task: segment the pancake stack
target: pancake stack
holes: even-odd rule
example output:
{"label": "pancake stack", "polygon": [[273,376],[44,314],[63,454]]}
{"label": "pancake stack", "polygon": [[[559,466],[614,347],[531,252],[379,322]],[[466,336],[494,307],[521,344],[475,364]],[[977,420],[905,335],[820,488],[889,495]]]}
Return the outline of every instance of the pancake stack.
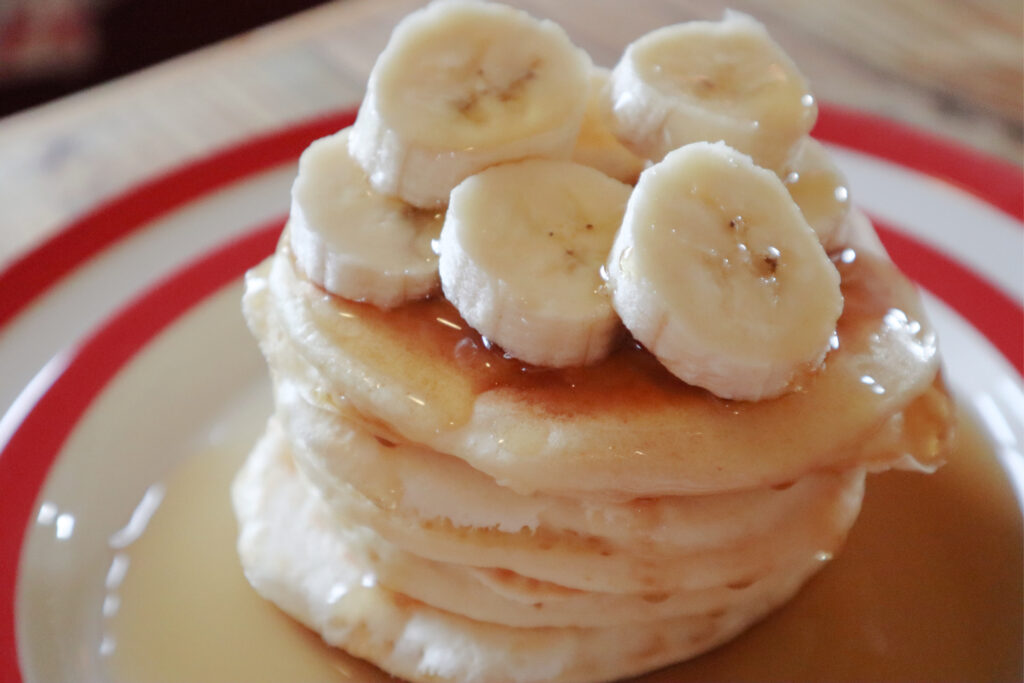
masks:
{"label": "pancake stack", "polygon": [[[300,164],[291,217],[274,255],[247,275],[244,312],[272,372],[276,410],[233,487],[241,560],[253,588],[331,643],[409,681],[609,681],[697,655],[731,638],[791,597],[819,568],[836,556],[860,509],[866,473],[895,466],[929,471],[940,464],[950,433],[950,400],[941,383],[934,334],[915,291],[884,255],[867,220],[855,210],[845,214],[819,248],[835,271],[842,303],[824,361],[796,372],[779,394],[757,400],[726,397],[680,377],[631,324],[616,326],[602,355],[588,347],[586,363],[527,362],[518,336],[494,337],[447,284],[443,252],[451,220],[468,216],[456,193],[437,199],[430,183],[374,181],[388,175],[365,160],[368,136],[385,146],[401,136],[375,133],[387,119],[387,67],[402,42],[422,44],[415,31],[456,21],[462,36],[474,26],[465,13],[492,12],[504,22],[537,22],[511,10],[481,3],[442,2],[427,7],[398,28],[375,73],[359,118],[373,120],[313,146]],[[385,197],[371,223],[411,217],[416,234],[402,245],[441,244],[441,279],[380,301],[348,289],[353,265],[344,240],[308,238],[324,231],[317,203],[348,192]],[[449,183],[459,187],[503,162],[520,163],[521,144],[509,158],[470,159]],[[626,153],[662,168],[657,150],[630,148],[608,133],[618,171]],[[609,75],[586,69],[576,117],[584,117],[594,81],[608,83]],[[636,212],[622,206],[592,274],[596,281],[617,229]],[[358,163],[355,180],[325,163],[330,149]],[[436,279],[436,255],[416,255],[417,266]],[[531,58],[530,82],[544,79],[542,60]],[[542,160],[566,156],[548,149],[524,155]],[[630,203],[645,189],[643,175],[635,190],[625,184]],[[328,181],[345,187],[314,192]],[[801,218],[801,235],[816,235]]]}

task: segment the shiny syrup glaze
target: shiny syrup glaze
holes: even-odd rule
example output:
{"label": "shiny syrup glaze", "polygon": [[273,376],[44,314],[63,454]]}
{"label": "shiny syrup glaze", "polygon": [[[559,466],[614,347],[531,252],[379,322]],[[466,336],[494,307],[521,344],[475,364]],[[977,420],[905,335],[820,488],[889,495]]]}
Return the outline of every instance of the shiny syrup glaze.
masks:
{"label": "shiny syrup glaze", "polygon": [[[545,368],[529,365],[512,358],[473,330],[446,299],[439,297],[413,302],[388,311],[323,294],[336,314],[335,322],[348,355],[373,359],[381,336],[396,340],[414,350],[419,362],[450,370],[469,381],[473,395],[496,389],[528,396],[530,403],[550,413],[581,414],[619,414],[622,410],[669,403],[691,408],[715,405],[731,413],[757,411],[765,402],[728,401],[680,381],[664,368],[653,355],[626,333],[617,349],[602,361],[587,367]],[[836,343],[850,354],[863,350],[869,342],[865,331],[880,327],[884,318],[897,304],[909,320],[928,328],[912,285],[889,263],[871,254],[855,254],[850,248],[835,254],[833,259],[841,276],[845,307],[838,325]],[[358,320],[359,332],[375,333],[350,336],[343,329],[354,320]],[[286,246],[278,255],[291,255]]]}
{"label": "shiny syrup glaze", "polygon": [[[360,392],[363,385],[395,385],[418,405],[399,405],[376,416],[409,439],[429,445],[440,424],[457,428],[469,420],[482,397],[509,413],[520,409],[539,434],[554,421],[580,421],[586,452],[570,453],[560,460],[536,458],[566,481],[588,476],[581,468],[600,467],[603,488],[626,480],[631,491],[718,491],[784,483],[816,468],[849,466],[860,457],[860,440],[887,415],[900,410],[926,387],[936,369],[933,332],[913,285],[889,262],[869,253],[845,249],[834,254],[846,304],[833,343],[838,349],[825,358],[825,369],[798,377],[796,389],[778,398],[756,402],[724,400],[675,378],[647,351],[628,337],[610,356],[592,366],[557,369],[536,368],[506,357],[467,326],[450,303],[438,297],[386,311],[333,297],[300,280],[286,305],[310,308],[308,318],[300,324],[317,330],[315,366],[328,377],[337,352],[367,370],[365,377],[347,377],[322,388],[326,392]],[[497,432],[510,451],[530,462],[529,439]],[[614,426],[644,420],[644,431],[628,441]],[[478,465],[495,477],[519,481],[513,467],[497,471]],[[934,449],[918,453],[925,463],[937,453]],[[528,477],[524,489],[544,486]],[[305,355],[303,339],[293,348]],[[276,258],[289,258],[286,248]]]}
{"label": "shiny syrup glaze", "polygon": [[[699,658],[639,678],[644,681],[837,680],[1019,680],[1022,666],[1022,529],[1020,508],[990,446],[967,419],[947,465],[933,476],[895,472],[870,477],[863,511],[844,549],[794,600],[735,640]],[[245,582],[234,548],[236,530],[228,497],[229,485],[263,416],[254,416],[234,426],[236,436],[186,461],[167,482],[165,498],[141,537],[125,550],[129,567],[116,591],[120,609],[103,620],[112,648],[108,658],[110,679],[123,682],[241,681],[394,681],[367,664],[327,646],[254,593]]]}

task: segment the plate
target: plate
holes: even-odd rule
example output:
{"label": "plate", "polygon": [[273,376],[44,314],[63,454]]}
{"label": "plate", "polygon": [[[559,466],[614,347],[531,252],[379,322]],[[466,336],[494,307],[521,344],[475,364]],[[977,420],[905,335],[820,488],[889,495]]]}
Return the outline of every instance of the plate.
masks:
{"label": "plate", "polygon": [[[242,273],[270,252],[283,223],[298,155],[311,140],[350,124],[355,112],[345,111],[250,140],[148,182],[78,220],[0,274],[0,530],[0,679],[8,681],[253,679],[360,679],[372,676],[360,663],[333,654],[247,592],[229,548],[233,527],[221,487],[258,433],[271,406],[265,368],[238,310]],[[896,593],[875,590],[896,572],[867,562],[833,563],[789,606],[739,640],[703,658],[713,673],[715,663],[780,633],[803,644],[773,665],[760,661],[750,675],[814,678],[811,670],[784,669],[816,647],[803,635],[821,629],[804,595],[827,592],[835,585],[860,586],[877,619],[904,622],[922,636],[917,656],[892,656],[896,631],[866,629],[865,604],[858,605],[859,623],[829,626],[833,635],[856,631],[849,661],[866,663],[847,678],[959,678],[936,651],[960,660],[995,661],[1012,679],[1021,673],[1020,500],[1024,493],[1024,309],[1022,170],[899,125],[859,113],[824,105],[815,134],[829,145],[848,177],[854,201],[870,213],[895,261],[925,290],[926,304],[940,332],[947,375],[981,450],[993,453],[992,466],[969,467],[976,489],[949,489],[963,509],[949,520],[920,501],[900,522],[975,520],[982,527],[957,531],[964,544],[983,533],[999,534],[1010,568],[989,567],[988,590],[894,555],[900,567],[938,577],[928,586],[948,592],[943,604],[1010,604],[995,619],[983,613],[967,644],[924,628],[938,617],[915,603],[885,605]],[[833,644],[831,672],[842,678],[843,648]],[[886,551],[851,538],[850,554]],[[887,525],[882,510],[857,526]],[[195,660],[199,669],[182,668],[181,659]],[[232,665],[246,658],[248,674]],[[862,576],[843,566],[867,568]],[[159,636],[145,630],[159,622]]]}

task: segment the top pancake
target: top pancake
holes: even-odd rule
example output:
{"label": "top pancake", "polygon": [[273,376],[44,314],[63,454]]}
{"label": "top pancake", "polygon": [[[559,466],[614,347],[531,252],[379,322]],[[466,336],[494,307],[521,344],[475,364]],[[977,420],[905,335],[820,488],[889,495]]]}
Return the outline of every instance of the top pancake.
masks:
{"label": "top pancake", "polygon": [[[939,366],[935,336],[915,289],[888,260],[869,252],[848,250],[837,262],[846,304],[837,329],[838,348],[829,354],[822,369],[803,379],[797,390],[776,399],[756,402],[726,401],[676,379],[644,349],[629,340],[602,362],[583,368],[540,369],[512,360],[485,343],[444,298],[429,299],[386,311],[326,294],[298,272],[284,238],[271,261],[249,274],[244,310],[273,371],[305,376],[299,381],[364,422],[388,428],[395,436],[459,457],[516,492],[602,495],[615,498],[721,492],[790,482],[811,471],[866,464],[877,469],[905,460],[908,453],[883,447],[864,452],[863,444],[936,382]],[[931,392],[926,419],[915,420],[911,456],[924,467],[937,465],[948,428],[949,401],[943,391]]]}

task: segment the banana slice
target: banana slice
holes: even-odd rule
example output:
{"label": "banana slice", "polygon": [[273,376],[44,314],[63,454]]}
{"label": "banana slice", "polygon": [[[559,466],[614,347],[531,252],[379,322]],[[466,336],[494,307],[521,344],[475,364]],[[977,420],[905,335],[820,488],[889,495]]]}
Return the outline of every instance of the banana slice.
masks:
{"label": "banana slice", "polygon": [[867,253],[891,262],[891,259],[884,245],[878,235],[870,219],[858,206],[851,207],[842,223],[833,235],[832,244],[832,249],[850,249],[853,253],[839,254],[839,260],[847,259],[858,254]]}
{"label": "banana slice", "polygon": [[438,289],[437,258],[431,248],[431,241],[437,237],[443,223],[443,212],[421,210],[376,192],[370,187],[365,172],[348,154],[349,128],[315,142],[302,154],[296,180],[293,186],[288,232],[292,251],[300,268],[312,281],[334,294],[349,299],[368,302],[382,308],[390,308],[428,295]]}
{"label": "banana slice", "polygon": [[608,259],[607,268],[614,306],[628,329],[676,376],[725,398],[756,400],[779,395],[788,389],[798,373],[818,367],[829,348],[843,304],[839,274],[777,175],[754,165],[751,159],[721,143],[693,143],[673,152],[641,175]]}
{"label": "banana slice", "polygon": [[571,43],[564,31],[551,21],[539,21],[522,11],[490,3],[451,0],[436,2],[404,19],[395,29],[388,44],[375,65],[350,140],[350,150],[369,175],[371,184],[380,192],[397,196],[418,207],[433,208],[446,205],[451,189],[468,176],[496,163],[534,156],[569,159],[582,121],[591,64],[589,56]]}
{"label": "banana slice", "polygon": [[671,150],[694,141],[722,141],[751,156],[761,166],[779,170],[789,157],[792,146],[814,126],[818,108],[801,73],[759,22],[744,14],[728,11],[721,22],[697,21],[661,28],[629,45],[611,75],[609,104],[613,132],[638,154],[658,162]]}
{"label": "banana slice", "polygon": [[793,199],[800,208],[805,218],[827,250],[834,247],[839,236],[839,229],[849,212],[850,204],[846,179],[822,144],[813,138],[805,137],[797,146],[791,159],[780,175]]}
{"label": "banana slice", "polygon": [[595,168],[609,176],[629,184],[634,184],[645,165],[645,161],[627,148],[610,130],[603,102],[610,75],[610,70],[595,66],[591,71],[589,96],[581,128],[572,156],[573,161]]}
{"label": "banana slice", "polygon": [[622,217],[632,188],[588,167],[570,162],[536,159],[497,166],[465,179],[451,194],[451,201],[439,241],[439,267],[443,292],[478,333],[503,347],[508,354],[531,364],[558,367],[589,364],[607,355],[621,330],[599,273]]}

